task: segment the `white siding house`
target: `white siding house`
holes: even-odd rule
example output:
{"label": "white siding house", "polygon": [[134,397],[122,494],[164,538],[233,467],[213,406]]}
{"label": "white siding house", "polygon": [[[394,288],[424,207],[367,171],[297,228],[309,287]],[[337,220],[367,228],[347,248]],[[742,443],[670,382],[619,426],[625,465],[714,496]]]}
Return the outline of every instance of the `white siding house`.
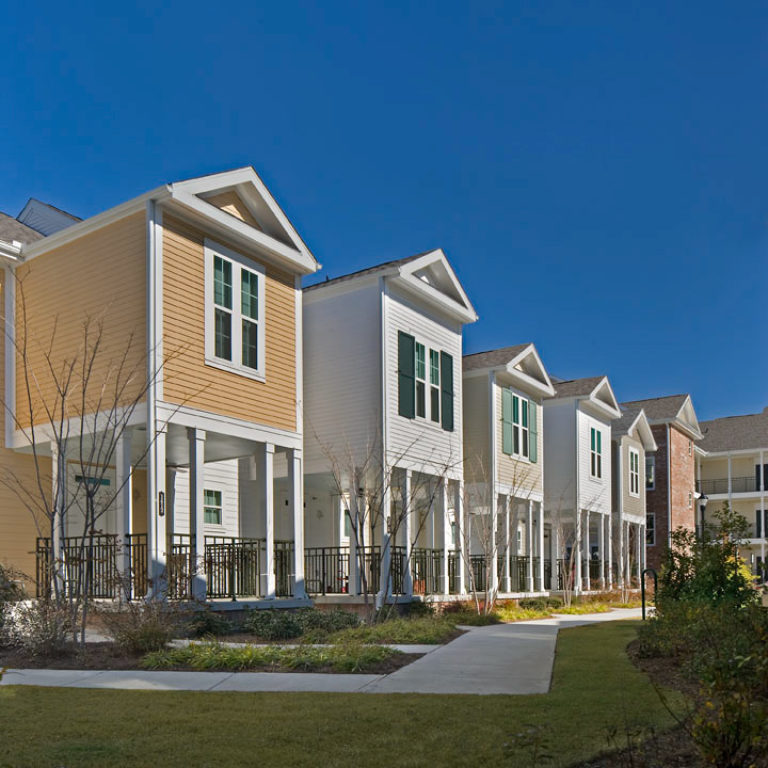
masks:
{"label": "white siding house", "polygon": [[[461,364],[463,324],[476,321],[476,315],[442,250],[435,250],[307,287],[304,291],[304,359],[305,479],[308,586],[316,594],[358,593],[371,583],[378,583],[381,599],[389,592],[447,592],[462,589],[464,569],[457,565],[463,473],[462,462],[462,387]],[[378,580],[376,563],[381,563],[380,574],[387,574],[390,557],[398,558],[397,577]]]}
{"label": "white siding house", "polygon": [[545,513],[556,533],[552,540],[552,560],[564,558],[574,565],[572,576],[574,590],[592,589],[592,581],[604,588],[609,582],[608,564],[611,560],[611,421],[620,417],[621,413],[607,376],[555,382],[556,396],[544,401],[544,501]]}
{"label": "white siding house", "polygon": [[533,343],[464,356],[465,470],[469,518],[472,524],[472,553],[489,554],[490,572],[491,590],[506,594],[546,590],[545,559],[550,556],[546,543],[550,535],[545,525],[542,507],[544,498],[543,469],[544,460],[542,399],[553,395],[555,391]]}

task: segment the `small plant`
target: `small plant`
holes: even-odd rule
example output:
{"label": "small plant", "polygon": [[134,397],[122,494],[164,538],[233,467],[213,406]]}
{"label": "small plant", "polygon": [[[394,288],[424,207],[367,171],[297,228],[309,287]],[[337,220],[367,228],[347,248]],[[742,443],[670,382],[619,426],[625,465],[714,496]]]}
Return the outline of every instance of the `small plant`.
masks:
{"label": "small plant", "polygon": [[294,639],[302,635],[303,631],[302,623],[294,612],[276,609],[258,609],[248,613],[243,625],[245,630],[262,639],[269,641]]}
{"label": "small plant", "polygon": [[20,601],[6,605],[4,609],[3,634],[7,643],[18,647],[30,655],[37,657],[52,657],[61,655],[64,651],[73,628],[71,612],[65,607],[58,606],[54,601],[40,600]]}
{"label": "small plant", "polygon": [[157,601],[127,603],[119,607],[101,610],[98,615],[107,633],[119,648],[131,654],[139,654],[162,649],[176,636],[183,625],[186,618],[185,612],[177,606]]}
{"label": "small plant", "polygon": [[196,612],[192,617],[189,626],[191,635],[195,637],[218,636],[230,634],[233,630],[233,626],[231,622],[219,614],[207,609]]}
{"label": "small plant", "polygon": [[21,575],[17,572],[0,564],[0,645],[4,642],[3,624],[6,606],[10,607],[13,604],[18,602],[24,598],[24,592],[19,583]]}

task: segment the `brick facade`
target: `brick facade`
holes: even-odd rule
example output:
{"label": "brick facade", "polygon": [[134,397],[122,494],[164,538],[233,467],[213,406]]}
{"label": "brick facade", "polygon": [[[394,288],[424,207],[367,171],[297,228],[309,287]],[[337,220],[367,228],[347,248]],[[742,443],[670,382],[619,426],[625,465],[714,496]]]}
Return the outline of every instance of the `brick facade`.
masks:
{"label": "brick facade", "polygon": [[[647,565],[658,570],[669,542],[670,522],[672,531],[679,527],[694,529],[696,521],[696,501],[694,497],[695,483],[695,458],[694,445],[690,438],[673,425],[669,426],[670,445],[667,444],[667,424],[652,425],[653,436],[659,448],[656,452],[655,487],[646,494],[647,514],[655,516],[655,545],[647,547]],[[671,491],[668,496],[668,465]],[[671,463],[669,459],[671,451]]]}

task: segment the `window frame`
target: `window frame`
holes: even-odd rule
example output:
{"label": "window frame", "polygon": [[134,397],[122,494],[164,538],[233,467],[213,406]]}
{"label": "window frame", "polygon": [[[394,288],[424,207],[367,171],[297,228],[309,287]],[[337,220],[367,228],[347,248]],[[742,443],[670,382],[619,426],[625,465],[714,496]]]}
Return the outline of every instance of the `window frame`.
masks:
{"label": "window frame", "polygon": [[[645,460],[645,491],[655,491],[656,462],[656,456],[652,453],[646,453]],[[652,465],[652,472],[648,472],[649,461]]]}
{"label": "window frame", "polygon": [[[656,546],[656,540],[655,513],[649,511],[646,515],[646,546]],[[651,523],[649,526],[649,520]]]}
{"label": "window frame", "polygon": [[[640,494],[640,462],[639,464],[640,453],[637,448],[629,447],[628,451],[629,463],[628,469],[629,471],[629,495],[635,498],[639,498]],[[633,457],[635,466],[633,468]]]}
{"label": "window frame", "polygon": [[[427,405],[428,373],[427,350],[429,349],[426,344],[416,340],[414,346],[415,413],[415,419],[429,420]],[[422,375],[419,374],[419,367],[420,363],[419,356],[419,351],[423,352],[423,358],[421,362],[423,368]],[[420,413],[420,407],[423,412]]]}
{"label": "window frame", "polygon": [[596,480],[603,480],[602,469],[602,430],[596,426],[590,425],[590,478]]}
{"label": "window frame", "polygon": [[[428,371],[429,405],[429,417],[432,422],[437,424],[441,424],[441,382],[440,350],[429,348],[427,365]],[[435,403],[438,403],[435,409]]]}
{"label": "window frame", "polygon": [[[205,337],[205,365],[235,373],[244,377],[264,382],[266,377],[265,322],[266,271],[264,266],[239,253],[207,238],[204,243]],[[231,340],[232,360],[216,356],[215,320],[216,304],[214,298],[214,261],[217,256],[231,264],[232,276]],[[256,276],[258,281],[257,304],[257,316],[255,320],[242,312],[242,279],[243,271]],[[257,324],[257,369],[243,364],[242,329],[244,321]]]}
{"label": "window frame", "polygon": [[[223,507],[224,509],[224,494],[221,489],[209,488],[204,488],[203,495],[203,524],[208,527],[223,528],[224,524]],[[206,514],[208,509],[217,509],[219,514],[219,518],[218,522],[209,522],[206,518]],[[206,494],[218,494],[220,504],[218,505],[205,503]]]}

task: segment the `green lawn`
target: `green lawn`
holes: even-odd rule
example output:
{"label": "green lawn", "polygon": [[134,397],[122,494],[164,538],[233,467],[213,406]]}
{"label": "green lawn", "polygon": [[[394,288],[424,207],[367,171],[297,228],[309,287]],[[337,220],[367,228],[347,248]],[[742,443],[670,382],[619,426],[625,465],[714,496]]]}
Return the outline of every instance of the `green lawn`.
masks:
{"label": "green lawn", "polygon": [[664,728],[672,722],[646,678],[632,666],[623,650],[636,632],[636,622],[612,622],[560,632],[552,693],[547,695],[507,697],[334,694],[278,694],[110,691],[16,687],[0,687],[0,766],[178,766],[200,768],[207,766],[467,766],[531,766],[530,748],[522,745],[511,755],[516,735],[537,726],[547,752],[557,756],[549,765],[565,766],[606,749],[608,729]]}

